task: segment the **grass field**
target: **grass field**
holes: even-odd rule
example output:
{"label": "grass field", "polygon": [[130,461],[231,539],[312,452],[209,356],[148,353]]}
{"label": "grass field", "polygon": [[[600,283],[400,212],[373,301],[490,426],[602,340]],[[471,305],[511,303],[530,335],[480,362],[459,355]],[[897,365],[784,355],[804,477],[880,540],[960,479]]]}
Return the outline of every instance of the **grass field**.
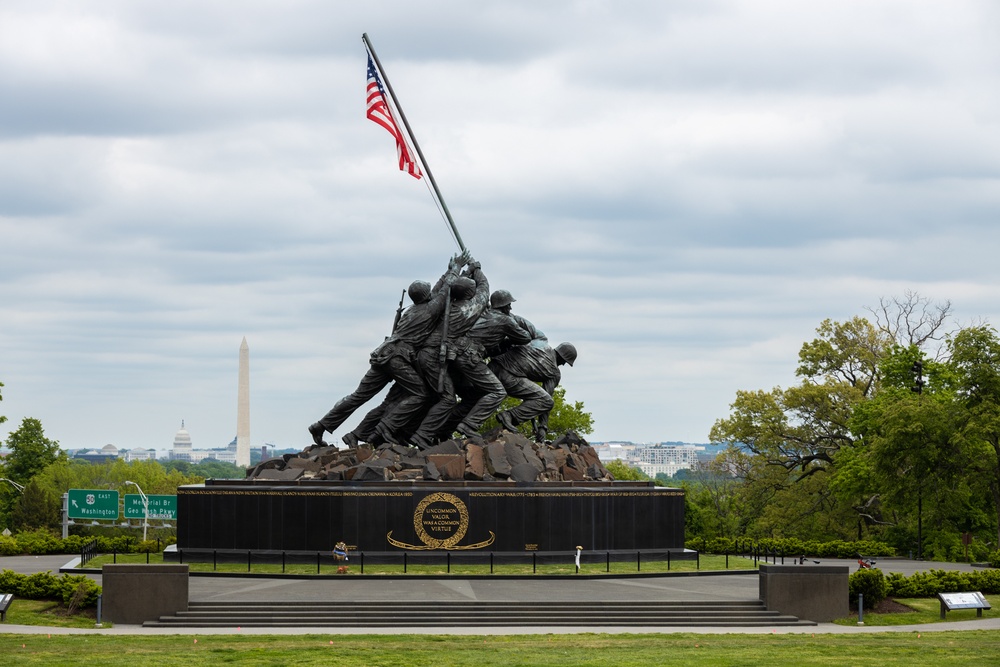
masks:
{"label": "grass field", "polygon": [[[739,569],[743,570],[756,569],[753,560],[735,556],[701,555],[700,562],[693,560],[611,562],[609,567],[607,563],[582,563],[580,574],[607,574],[660,573],[679,571]],[[191,572],[226,572],[264,574],[331,575],[337,573],[337,564],[322,562],[317,573],[317,563],[287,563],[284,567],[279,563],[264,563],[251,561],[248,569],[247,563],[200,562],[188,563]],[[577,572],[571,558],[565,563],[539,563],[534,573],[532,563],[495,563],[492,573],[496,575],[573,575]],[[423,574],[467,576],[491,574],[489,564],[472,564],[453,561],[449,567],[445,564],[430,565],[409,563],[406,567],[406,574]],[[99,568],[114,561],[118,563],[147,563],[147,554],[121,554],[101,556],[90,561],[86,568]],[[383,564],[365,563],[364,574],[404,574],[403,564]],[[361,574],[360,558],[354,557],[343,564],[348,567],[348,575]],[[163,563],[162,554],[149,554],[149,563]]]}
{"label": "grass field", "polygon": [[75,628],[94,628],[96,616],[96,609],[92,608],[71,615],[66,613],[66,609],[58,602],[50,600],[29,600],[16,597],[7,612],[7,624]]}
{"label": "grass field", "polygon": [[617,635],[461,636],[433,635],[337,636],[321,635],[289,636],[177,635],[108,636],[86,635],[0,635],[0,655],[5,666],[36,665],[73,665],[134,667],[138,665],[177,666],[264,665],[366,667],[402,665],[409,667],[465,665],[483,667],[611,665],[621,667],[656,665],[859,665],[1000,665],[1000,633],[985,631],[931,633],[895,633],[848,635],[706,635],[684,634],[656,635]]}
{"label": "grass field", "polygon": [[[883,626],[940,623],[940,603],[938,597],[933,598],[899,598],[894,601],[914,609],[912,612],[877,614],[867,611],[864,615],[864,624],[870,626]],[[977,619],[976,610],[957,610],[947,613],[945,621],[968,621]],[[983,618],[997,617],[1000,613],[1000,595],[985,595],[993,609],[983,611]],[[836,620],[835,623],[842,625],[857,625],[857,618],[856,614],[845,619]]]}

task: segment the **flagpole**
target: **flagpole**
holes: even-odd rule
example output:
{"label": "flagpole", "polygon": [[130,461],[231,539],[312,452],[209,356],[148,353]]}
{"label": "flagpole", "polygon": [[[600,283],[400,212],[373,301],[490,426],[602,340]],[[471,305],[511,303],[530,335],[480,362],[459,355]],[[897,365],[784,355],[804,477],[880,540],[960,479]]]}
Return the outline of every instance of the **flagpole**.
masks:
{"label": "flagpole", "polygon": [[368,37],[367,33],[363,33],[362,38],[368,52],[372,57],[395,107],[400,116],[406,131],[423,166],[436,197],[439,202],[456,241],[460,249],[465,252],[466,248],[448,208],[442,196],[427,162],[412,131],[404,113],[398,102],[388,78]]}

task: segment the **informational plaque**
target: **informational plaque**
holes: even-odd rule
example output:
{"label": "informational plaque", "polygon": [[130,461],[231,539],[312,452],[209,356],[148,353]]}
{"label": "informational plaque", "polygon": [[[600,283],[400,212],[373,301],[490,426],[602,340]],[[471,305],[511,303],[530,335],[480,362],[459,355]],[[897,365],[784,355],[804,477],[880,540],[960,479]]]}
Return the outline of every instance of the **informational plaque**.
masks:
{"label": "informational plaque", "polygon": [[982,609],[991,609],[991,606],[984,596],[981,592],[960,592],[958,593],[939,593],[938,596],[941,602],[941,618],[944,619],[947,611],[952,611],[960,609],[977,609],[977,617],[982,617]]}

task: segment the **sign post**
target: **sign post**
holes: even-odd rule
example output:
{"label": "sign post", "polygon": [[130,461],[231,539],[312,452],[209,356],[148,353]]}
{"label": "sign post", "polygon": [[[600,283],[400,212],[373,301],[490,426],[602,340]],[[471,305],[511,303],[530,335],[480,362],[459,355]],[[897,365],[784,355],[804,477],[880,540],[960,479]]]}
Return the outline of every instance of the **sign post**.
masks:
{"label": "sign post", "polygon": [[[147,495],[148,519],[177,520],[177,495]],[[124,511],[123,515],[125,519],[145,519],[145,510],[142,498],[139,494],[124,494]]]}
{"label": "sign post", "polygon": [[73,519],[110,520],[117,520],[119,516],[119,492],[115,490],[92,490],[70,489],[67,495],[67,517]]}

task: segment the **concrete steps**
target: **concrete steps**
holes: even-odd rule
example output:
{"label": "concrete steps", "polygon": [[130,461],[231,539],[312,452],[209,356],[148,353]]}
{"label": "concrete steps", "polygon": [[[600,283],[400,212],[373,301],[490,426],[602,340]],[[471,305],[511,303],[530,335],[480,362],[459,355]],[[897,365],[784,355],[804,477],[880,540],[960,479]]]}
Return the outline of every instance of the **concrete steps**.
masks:
{"label": "concrete steps", "polygon": [[614,602],[542,602],[538,603],[465,601],[385,602],[231,602],[191,602],[187,611],[145,622],[144,627],[311,627],[374,628],[439,627],[537,627],[552,626],[609,627],[613,626],[674,627],[766,627],[816,625],[812,622],[766,610],[758,599],[742,601]]}

